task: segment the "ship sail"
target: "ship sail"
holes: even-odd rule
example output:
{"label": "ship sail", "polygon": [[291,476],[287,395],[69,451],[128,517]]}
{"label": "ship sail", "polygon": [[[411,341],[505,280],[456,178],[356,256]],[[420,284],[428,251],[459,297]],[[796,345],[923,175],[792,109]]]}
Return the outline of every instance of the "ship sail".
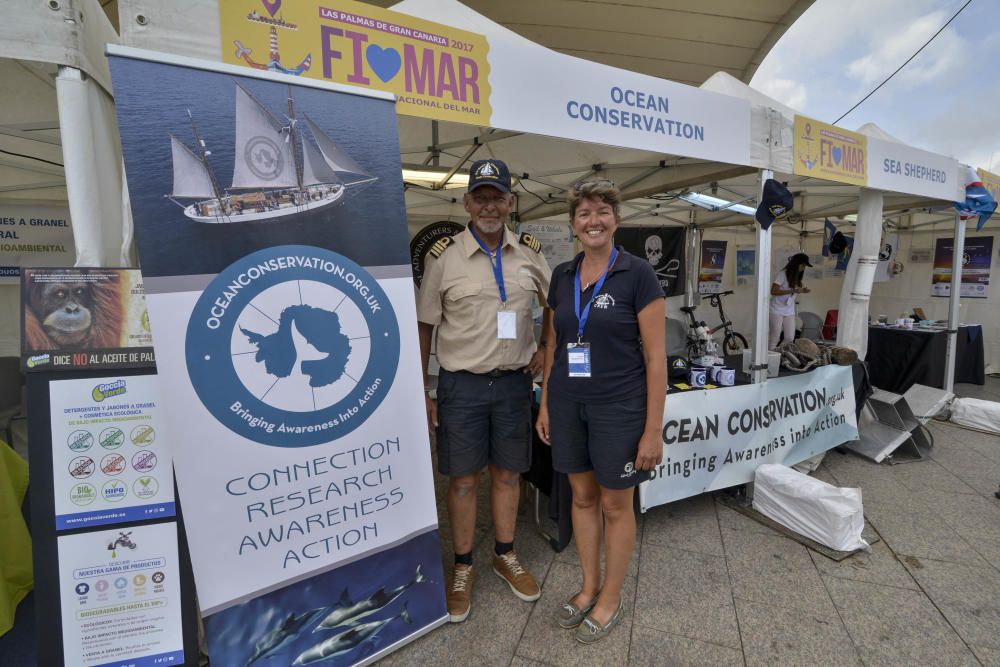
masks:
{"label": "ship sail", "polygon": [[170,134],[173,169],[173,179],[172,196],[182,198],[211,198],[215,196],[211,178],[205,164],[182,142]]}
{"label": "ship sail", "polygon": [[232,188],[267,188],[298,187],[298,182],[294,158],[294,149],[280,123],[244,89],[236,85],[236,128],[235,163]]}
{"label": "ship sail", "polygon": [[300,133],[303,152],[303,169],[302,184],[305,186],[321,184],[335,184],[341,182],[334,171],[330,168],[317,148]]}
{"label": "ship sail", "polygon": [[308,126],[316,141],[325,163],[335,172],[343,172],[356,174],[368,177],[370,175],[359,165],[317,126],[308,115],[302,114]]}

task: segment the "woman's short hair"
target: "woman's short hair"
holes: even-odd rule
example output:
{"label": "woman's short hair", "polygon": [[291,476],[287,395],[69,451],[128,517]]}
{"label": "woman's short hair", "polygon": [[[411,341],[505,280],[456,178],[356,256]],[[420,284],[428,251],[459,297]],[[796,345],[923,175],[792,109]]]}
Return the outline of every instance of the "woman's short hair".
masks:
{"label": "woman's short hair", "polygon": [[571,222],[579,205],[585,199],[597,199],[611,206],[616,220],[620,217],[619,212],[619,207],[621,199],[621,192],[612,181],[605,179],[593,179],[579,182],[574,185],[570,193],[569,202],[569,215]]}

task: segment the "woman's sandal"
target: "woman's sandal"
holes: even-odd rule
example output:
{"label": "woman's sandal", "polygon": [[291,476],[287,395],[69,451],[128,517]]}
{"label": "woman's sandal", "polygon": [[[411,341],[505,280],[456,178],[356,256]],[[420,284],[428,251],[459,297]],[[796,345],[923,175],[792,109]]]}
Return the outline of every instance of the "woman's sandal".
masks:
{"label": "woman's sandal", "polygon": [[599,594],[594,596],[593,600],[587,606],[580,608],[572,602],[578,595],[571,597],[559,610],[557,614],[557,621],[560,626],[565,629],[572,629],[578,627],[587,616],[596,604]]}

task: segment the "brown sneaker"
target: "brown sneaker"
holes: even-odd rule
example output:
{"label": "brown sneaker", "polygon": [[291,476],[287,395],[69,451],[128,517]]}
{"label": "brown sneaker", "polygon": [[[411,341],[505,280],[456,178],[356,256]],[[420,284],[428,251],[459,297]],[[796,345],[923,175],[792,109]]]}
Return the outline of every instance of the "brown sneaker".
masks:
{"label": "brown sneaker", "polygon": [[499,556],[494,555],[493,564],[493,571],[507,583],[515,595],[522,600],[530,602],[540,598],[540,589],[534,577],[521,566],[514,550]]}
{"label": "brown sneaker", "polygon": [[446,593],[446,600],[450,621],[456,623],[464,621],[469,615],[471,608],[471,595],[473,575],[473,566],[459,563],[454,566],[451,585]]}

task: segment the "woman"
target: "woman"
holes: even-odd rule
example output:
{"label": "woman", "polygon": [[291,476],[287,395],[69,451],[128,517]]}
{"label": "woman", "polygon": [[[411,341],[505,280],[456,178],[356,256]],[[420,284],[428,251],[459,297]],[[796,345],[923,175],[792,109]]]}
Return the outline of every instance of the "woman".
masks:
{"label": "woman", "polygon": [[794,341],[796,319],[795,306],[795,295],[802,293],[810,293],[810,289],[803,286],[802,280],[806,267],[813,267],[805,253],[797,253],[791,257],[786,265],[777,275],[771,287],[769,343],[768,348],[772,351],[776,350],[780,336],[784,333],[784,342]]}
{"label": "woman", "polygon": [[[568,474],[573,496],[572,521],[582,569],[582,589],[558,611],[558,623],[566,629],[576,628],[576,639],[587,644],[601,640],[618,624],[623,614],[621,593],[635,541],[634,486],[649,478],[649,471],[661,462],[663,453],[661,434],[666,385],[664,293],[650,264],[614,246],[614,233],[618,226],[620,193],[612,182],[603,180],[578,183],[570,198],[570,222],[584,252],[554,270],[547,301],[554,314],[544,339],[554,343],[547,346],[541,404],[536,428],[542,440],[551,445],[555,470]],[[600,559],[602,513],[605,521],[604,543],[607,570],[602,583]]]}

